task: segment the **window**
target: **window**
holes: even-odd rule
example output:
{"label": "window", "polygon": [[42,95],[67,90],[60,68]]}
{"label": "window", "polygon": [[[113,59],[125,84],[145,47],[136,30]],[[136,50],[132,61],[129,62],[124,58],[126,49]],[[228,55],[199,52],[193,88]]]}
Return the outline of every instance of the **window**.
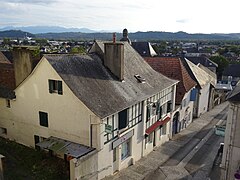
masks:
{"label": "window", "polygon": [[150,143],[154,142],[153,141],[153,133],[152,133],[148,135],[147,135],[145,139],[145,144]]}
{"label": "window", "polygon": [[139,83],[145,83],[146,81],[146,79],[137,74],[133,76],[138,80]]}
{"label": "window", "polygon": [[128,109],[128,114],[129,122],[128,127],[130,128],[134,126],[142,121],[142,102],[140,102],[132,106]]}
{"label": "window", "polygon": [[63,94],[62,85],[62,81],[54,80],[49,80],[51,79],[48,80],[49,84],[49,93],[57,93],[62,95]]}
{"label": "window", "polygon": [[41,142],[46,139],[46,138],[36,135],[34,135],[35,148],[41,150],[39,148],[41,147],[35,145],[40,142]]}
{"label": "window", "polygon": [[48,114],[44,112],[41,112],[40,110],[39,115],[40,125],[46,127],[48,127]]}
{"label": "window", "polygon": [[191,90],[190,99],[190,101],[196,101],[197,89],[195,89],[195,88]]}
{"label": "window", "polygon": [[167,104],[167,113],[171,112],[172,108],[172,104],[171,101],[168,101]]}
{"label": "window", "polygon": [[123,160],[130,156],[130,140],[127,141],[123,143],[122,142],[121,149],[121,160]]}
{"label": "window", "polygon": [[8,99],[6,99],[6,107],[10,108],[11,107],[10,100]]}
{"label": "window", "polygon": [[127,109],[124,110],[118,113],[119,117],[118,118],[119,130],[122,129],[126,128],[128,125],[128,124]]}
{"label": "window", "polygon": [[158,121],[160,118],[161,120],[162,114],[162,107],[160,106],[160,102],[157,102],[156,113]]}
{"label": "window", "polygon": [[2,127],[0,127],[0,135],[7,135],[7,129]]}
{"label": "window", "polygon": [[166,135],[166,125],[167,124],[163,125],[161,129],[161,133],[162,135]]}

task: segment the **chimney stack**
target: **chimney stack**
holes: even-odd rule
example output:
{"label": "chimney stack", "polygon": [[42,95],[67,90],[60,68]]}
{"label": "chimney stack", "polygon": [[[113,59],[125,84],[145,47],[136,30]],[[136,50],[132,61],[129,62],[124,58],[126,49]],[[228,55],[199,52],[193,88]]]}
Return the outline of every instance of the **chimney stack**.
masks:
{"label": "chimney stack", "polygon": [[27,78],[27,77],[32,71],[35,66],[40,59],[40,55],[39,54],[35,54],[35,50],[31,50],[27,47],[14,47],[13,49],[13,53],[14,69],[15,75],[16,87],[23,81]]}
{"label": "chimney stack", "polygon": [[116,40],[113,35],[113,43],[105,43],[104,46],[104,65],[121,81],[125,80],[124,79],[124,44],[122,43],[116,43],[115,40]]}

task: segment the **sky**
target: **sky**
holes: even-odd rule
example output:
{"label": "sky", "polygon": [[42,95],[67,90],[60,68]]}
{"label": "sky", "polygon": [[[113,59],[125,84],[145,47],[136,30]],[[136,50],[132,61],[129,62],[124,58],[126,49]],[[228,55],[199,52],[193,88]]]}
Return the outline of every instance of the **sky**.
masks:
{"label": "sky", "polygon": [[94,30],[120,31],[125,28],[127,28],[129,32],[144,31],[158,31],[175,32],[182,31],[190,33],[240,33],[239,12],[240,4],[240,0],[0,0],[1,7],[0,10],[0,27],[11,26],[19,27],[20,26],[60,26],[70,28],[88,28]]}

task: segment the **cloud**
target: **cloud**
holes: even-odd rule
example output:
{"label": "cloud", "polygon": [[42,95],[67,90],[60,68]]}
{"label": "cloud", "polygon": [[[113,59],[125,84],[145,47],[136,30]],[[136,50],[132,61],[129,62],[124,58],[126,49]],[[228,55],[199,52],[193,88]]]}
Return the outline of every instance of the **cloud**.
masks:
{"label": "cloud", "polygon": [[0,2],[7,3],[22,4],[49,4],[57,2],[57,0],[46,0],[48,1],[44,0],[0,0]]}
{"label": "cloud", "polygon": [[189,19],[179,19],[175,21],[178,23],[188,23],[189,21]]}

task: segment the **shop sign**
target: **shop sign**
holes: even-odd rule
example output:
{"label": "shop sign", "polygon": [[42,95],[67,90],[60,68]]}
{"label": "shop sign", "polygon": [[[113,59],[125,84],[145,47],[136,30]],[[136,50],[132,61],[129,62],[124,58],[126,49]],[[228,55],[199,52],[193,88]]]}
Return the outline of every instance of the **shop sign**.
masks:
{"label": "shop sign", "polygon": [[124,142],[131,138],[134,134],[134,130],[131,130],[131,131],[127,133],[121,137],[120,137],[115,141],[113,143],[113,150],[115,148]]}
{"label": "shop sign", "polygon": [[112,132],[112,126],[107,124],[105,124],[105,132],[109,134],[113,133]]}

